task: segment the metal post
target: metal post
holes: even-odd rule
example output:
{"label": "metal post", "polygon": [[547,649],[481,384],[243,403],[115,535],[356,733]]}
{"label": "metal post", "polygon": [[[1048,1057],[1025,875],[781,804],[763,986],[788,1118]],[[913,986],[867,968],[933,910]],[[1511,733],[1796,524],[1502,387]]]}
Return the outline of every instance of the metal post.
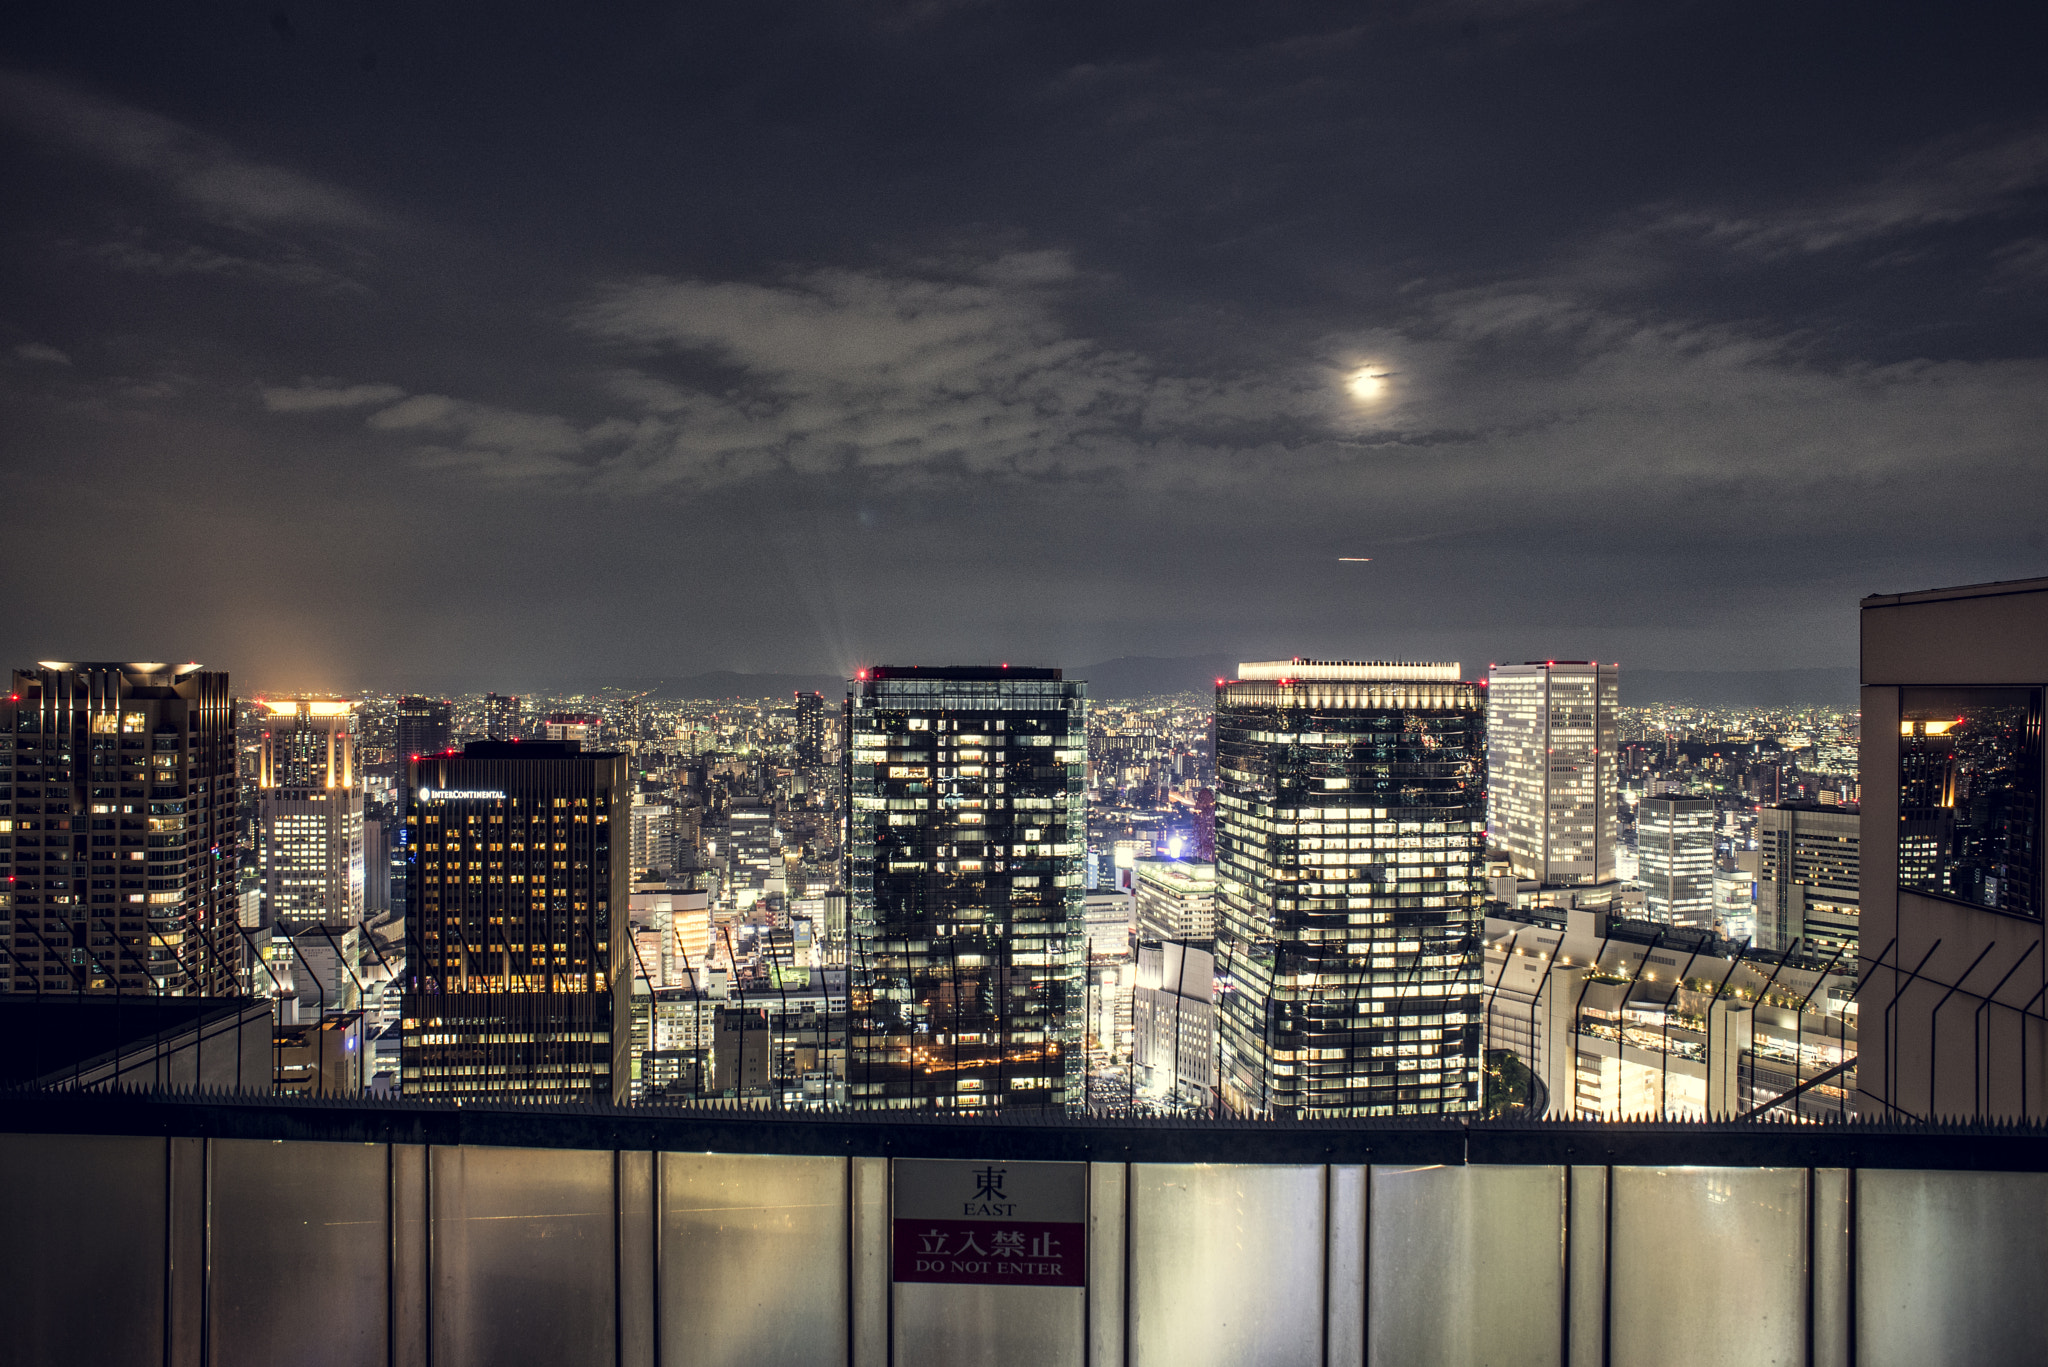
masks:
{"label": "metal post", "polygon": [[1795,1090],[1803,1090],[1801,1085],[1803,1014],[1815,991],[1820,989],[1847,948],[1846,942],[1837,949],[1802,1000],[1795,1014],[1794,1085]]}
{"label": "metal post", "polygon": [[[2042,944],[2038,939],[2030,943],[1983,999],[1973,1016],[1973,1111],[1980,1119],[1988,1106],[1990,1088],[1989,1069],[1989,1040],[1983,1023],[1985,1010],[1996,1001],[1997,995],[2013,974]],[[2025,1028],[2023,1017],[2021,1025],[2022,1033]]]}
{"label": "metal post", "polygon": [[317,974],[298,948],[295,936],[287,935],[287,941],[296,957],[305,965],[309,974],[313,979],[319,1005],[319,1024],[316,1024],[314,1039],[316,1070],[316,1095],[324,1095],[324,1043],[316,1033],[325,1020],[325,1004],[324,985]]}
{"label": "metal post", "polygon": [[1741,965],[1743,952],[1750,943],[1748,939],[1737,945],[1731,957],[1729,966],[1709,1003],[1706,1018],[1705,1041],[1705,1077],[1707,1096],[1706,1114],[1709,1120],[1713,1119],[1712,1106],[1713,1082],[1713,1040],[1716,1008],[1735,969]]}
{"label": "metal post", "polygon": [[[248,944],[253,957],[272,978],[275,991],[281,996],[283,992],[282,982],[265,957],[261,955],[253,939],[245,928],[236,923],[236,930]],[[281,1051],[276,1043],[275,1032],[273,1029],[273,1092],[278,1070],[281,1063]]]}
{"label": "metal post", "polygon": [[2044,994],[2048,994],[2048,982],[2041,987],[2021,1010],[2021,1119],[2025,1120],[2029,1115],[2027,1098],[2026,1027],[2026,1019],[2033,1006]]}
{"label": "metal post", "polygon": [[[1757,995],[1757,1005],[1759,1009],[1765,1004],[1768,992],[1774,984],[1786,963],[1804,941],[1803,937],[1796,937],[1791,946],[1782,952],[1772,973]],[[1752,1060],[1752,1069],[1755,1070],[1755,1029],[1757,1010],[1752,1010],[1750,1015],[1749,1042],[1748,1052]],[[1795,1053],[1794,1080],[1796,1086],[1798,1079],[1798,1070]],[[1738,1059],[1738,1105],[1740,1104],[1739,1087],[1739,1063]],[[1754,1077],[1751,1082],[1754,1088]]]}
{"label": "metal post", "polygon": [[[1886,1070],[1884,1103],[1889,1110],[1902,1111],[1896,1102],[1897,1057],[1896,1040],[1892,1032],[1895,1011],[1904,989],[1896,985],[1897,968],[1894,964],[1895,988],[1881,1022],[1881,1034],[1886,1042]],[[1918,979],[1919,971],[1939,948],[1943,940],[1938,936],[1908,977],[1909,982]]]}
{"label": "metal post", "polygon": [[[1611,934],[1602,937],[1591,967],[1581,983],[1581,987],[1571,1009],[1569,1025],[1570,1053],[1569,1060],[1574,1110],[1577,1104],[1576,1074],[1578,1053],[1579,1023],[1584,996],[1591,985],[1591,974],[1601,970],[1605,950],[1611,938]],[[1560,953],[1564,942],[1562,935],[1558,944]]]}
{"label": "metal post", "polygon": [[1679,972],[1671,994],[1666,1003],[1660,1041],[1660,1119],[1669,1119],[1668,1092],[1669,1030],[1672,1011],[1678,1003],[1678,995],[1684,988],[1690,969],[1700,953],[1701,941],[1695,938],[1693,950],[1689,955],[1685,965]]}
{"label": "metal post", "polygon": [[[1870,977],[1863,973],[1860,966],[1863,961],[1859,951],[1858,961],[1858,975],[1855,987],[1847,1000],[1851,1002],[1858,1000],[1862,987],[1868,983]],[[1894,936],[1875,959],[1871,960],[1873,967],[1879,964],[1882,960],[1897,945],[1897,940]],[[1846,1051],[1846,1003],[1840,1027],[1841,1048]],[[1859,1067],[1858,1089],[1861,1090],[1860,1083],[1860,1064]]]}
{"label": "metal post", "polygon": [[1660,928],[1639,959],[1635,973],[1630,979],[1624,991],[1616,1023],[1618,1078],[1619,1070],[1624,1058],[1624,1040],[1625,1020],[1628,1003],[1649,961],[1649,956],[1660,944],[1667,932],[1665,928]]}
{"label": "metal post", "polygon": [[744,1015],[746,1008],[744,992],[740,987],[736,952],[728,926],[721,926],[720,930],[727,945],[731,969],[733,989],[739,996],[742,1015],[740,1021],[741,1028],[738,1032],[739,1075],[743,1077],[746,1058],[746,1035]]}
{"label": "metal post", "polygon": [[[125,954],[142,969],[145,979],[150,976],[146,968],[127,947],[112,924],[102,920],[101,924],[106,927],[118,951]],[[162,1028],[159,1024],[153,1033],[153,1063],[159,1079],[162,1071]],[[121,1066],[117,1049],[112,1084],[118,1088],[120,1084]],[[121,1032],[117,1029],[117,1037]],[[117,1002],[119,996],[117,987]]]}
{"label": "metal post", "polygon": [[[1518,946],[1520,934],[1528,928],[1524,926],[1514,932],[1504,953],[1502,967],[1492,988],[1488,993],[1482,1007],[1480,1026],[1481,1056],[1479,1111],[1484,1116],[1486,1105],[1486,1080],[1485,1041],[1493,1003],[1504,980],[1506,970]],[[1353,1020],[1358,1016],[1354,1008]]]}
{"label": "metal post", "polygon": [[[637,944],[630,932],[631,927],[629,918],[628,945],[641,978],[645,978],[650,986],[648,1022],[649,1028],[647,1053],[653,1050],[655,1021],[657,1012],[658,999],[654,994],[657,985],[648,973]],[[645,1058],[643,1053],[642,1063],[643,1073],[643,1094],[645,1082]],[[629,1030],[632,996],[629,992]]]}
{"label": "metal post", "polygon": [[1996,940],[1990,941],[1955,981],[1930,1014],[1930,1041],[1928,1118],[1933,1119],[1936,1114],[1938,1067],[1939,1069],[1938,1041],[1939,1012],[1971,974],[1996,945]]}
{"label": "metal post", "polygon": [[[1561,951],[1565,933],[1561,929],[1559,941],[1547,953],[1545,968],[1539,980],[1538,989],[1532,997],[1530,1023],[1532,1046],[1539,1037],[1537,1017],[1542,997]],[[1532,1076],[1536,1075],[1532,1059]],[[1547,1103],[1544,1109],[1546,1116],[1549,1108]],[[1546,1083],[1546,1103],[1548,1089]]]}

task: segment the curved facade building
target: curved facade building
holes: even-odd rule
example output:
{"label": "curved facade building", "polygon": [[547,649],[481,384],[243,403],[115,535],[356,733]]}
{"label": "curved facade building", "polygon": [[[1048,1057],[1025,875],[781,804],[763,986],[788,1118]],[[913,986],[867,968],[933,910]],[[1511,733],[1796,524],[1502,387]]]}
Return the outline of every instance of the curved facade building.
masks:
{"label": "curved facade building", "polygon": [[1249,665],[1217,688],[1217,908],[1221,1101],[1227,1110],[1250,1116],[1297,1118],[1462,1112],[1477,1107],[1480,1057],[1480,966],[1485,826],[1485,697],[1480,684],[1459,680],[1457,664],[1293,660]]}

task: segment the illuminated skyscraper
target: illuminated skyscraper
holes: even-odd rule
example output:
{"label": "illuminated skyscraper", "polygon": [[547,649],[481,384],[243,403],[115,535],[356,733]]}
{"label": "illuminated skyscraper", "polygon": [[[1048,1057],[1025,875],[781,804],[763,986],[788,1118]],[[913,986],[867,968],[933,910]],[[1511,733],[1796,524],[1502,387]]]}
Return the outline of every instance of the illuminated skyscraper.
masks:
{"label": "illuminated skyscraper", "polygon": [[1054,669],[1005,667],[871,668],[851,683],[848,704],[848,863],[854,991],[848,1050],[848,1095],[854,1106],[983,1109],[1007,1106],[1063,1107],[1083,1102],[1084,942],[1081,865],[1085,844],[1086,686]]}
{"label": "illuminated skyscraper", "polygon": [[442,753],[452,744],[452,702],[409,696],[400,699],[396,728],[397,760],[402,769],[412,758]]}
{"label": "illuminated skyscraper", "polygon": [[1232,986],[1220,994],[1220,1084],[1224,1106],[1239,1114],[1281,1119],[1464,1112],[1478,1104],[1481,1023],[1479,945],[1483,909],[1485,707],[1482,687],[1459,679],[1458,665],[1297,660],[1239,666],[1241,677],[1217,688],[1217,974]]}
{"label": "illuminated skyscraper", "polygon": [[331,930],[343,930],[362,920],[364,900],[363,795],[355,770],[351,718],[353,702],[318,699],[287,699],[265,702],[269,714],[262,724],[258,777],[258,859],[266,921],[291,933],[323,926]]}
{"label": "illuminated skyscraper", "polygon": [[542,720],[539,731],[543,739],[559,741],[574,741],[580,744],[592,742],[599,723],[594,718],[568,713],[555,713]]}
{"label": "illuminated skyscraper", "polygon": [[1860,928],[1860,815],[1856,810],[1817,804],[1765,807],[1759,811],[1759,865],[1756,898],[1757,947],[1768,950],[1789,950],[1797,940],[1806,954],[1826,958],[1847,947],[1847,962],[1853,959]]}
{"label": "illuminated skyscraper", "polygon": [[824,701],[821,694],[816,692],[796,692],[795,697],[795,721],[794,762],[799,771],[815,776],[824,762]]}
{"label": "illuminated skyscraper", "polygon": [[1715,842],[1715,809],[1711,799],[1670,795],[1644,798],[1637,805],[1638,880],[1644,890],[1646,912],[1650,920],[1685,928],[1704,929],[1712,927]]}
{"label": "illuminated skyscraper", "polygon": [[15,670],[11,692],[0,704],[0,816],[12,830],[0,847],[12,846],[11,883],[12,944],[0,971],[0,991],[227,995],[240,989],[234,723],[227,675],[192,664],[43,662],[36,670]]}
{"label": "illuminated skyscraper", "polygon": [[486,740],[505,741],[519,739],[522,733],[521,706],[519,696],[488,693],[484,705],[484,723]]}
{"label": "illuminated skyscraper", "polygon": [[472,742],[461,755],[434,756],[411,763],[406,988],[403,999],[401,1086],[405,1094],[442,1098],[517,1097],[554,1100],[624,1100],[629,1087],[630,1013],[627,838],[631,784],[623,754],[583,752],[576,742],[529,741],[524,743]]}
{"label": "illuminated skyscraper", "polygon": [[1617,746],[1614,717],[1618,694],[1618,668],[1590,662],[1556,661],[1492,667],[1487,700],[1487,778],[1490,806],[1489,843],[1507,857],[1516,876],[1550,888],[1605,883],[1615,877]]}

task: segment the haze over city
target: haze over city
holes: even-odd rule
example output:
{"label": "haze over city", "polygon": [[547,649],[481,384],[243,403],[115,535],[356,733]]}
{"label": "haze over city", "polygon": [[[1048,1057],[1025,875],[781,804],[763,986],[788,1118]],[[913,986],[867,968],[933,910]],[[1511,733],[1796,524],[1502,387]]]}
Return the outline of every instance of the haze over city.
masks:
{"label": "haze over city", "polygon": [[832,674],[889,659],[1035,660],[1074,668],[1127,655],[1515,659],[1569,655],[1668,670],[1848,667],[1862,594],[2037,573],[2042,553],[2048,154],[2037,11],[1973,5],[1857,23],[1818,6],[1530,3],[1377,5],[765,5],[735,9],[266,5],[17,8],[0,20],[0,224],[0,459],[10,471],[8,658],[198,658],[266,688],[554,688],[729,670]]}

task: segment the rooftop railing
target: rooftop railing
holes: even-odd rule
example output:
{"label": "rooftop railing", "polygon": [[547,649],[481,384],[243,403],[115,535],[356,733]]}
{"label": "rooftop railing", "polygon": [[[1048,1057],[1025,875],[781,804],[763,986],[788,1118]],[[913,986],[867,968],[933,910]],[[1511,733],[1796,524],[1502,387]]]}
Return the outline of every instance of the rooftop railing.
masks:
{"label": "rooftop railing", "polygon": [[[1316,1123],[1029,1118],[936,1120],[870,1112],[779,1113],[730,1107],[490,1106],[102,1092],[0,1095],[0,1151],[12,1174],[0,1270],[4,1339],[20,1361],[227,1363],[783,1363],[1358,1364],[2021,1363],[2048,1360],[2048,1300],[2037,1292],[2048,1236],[2048,1131],[1983,1125],[1470,1122]],[[1032,1226],[1066,1280],[1042,1284],[970,1283],[929,1280],[921,1252],[961,1233],[929,1218],[933,1173],[1072,1190],[1071,1224]],[[1023,1227],[996,1224],[983,1242],[1022,1246]]]}

